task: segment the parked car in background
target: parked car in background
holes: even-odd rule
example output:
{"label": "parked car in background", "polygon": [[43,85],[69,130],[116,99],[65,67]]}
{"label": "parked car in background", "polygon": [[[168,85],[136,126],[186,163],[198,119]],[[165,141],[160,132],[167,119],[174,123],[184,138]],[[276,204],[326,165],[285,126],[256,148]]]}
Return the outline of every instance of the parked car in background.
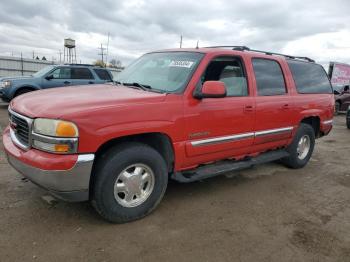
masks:
{"label": "parked car in background", "polygon": [[100,215],[111,222],[126,222],[144,217],[157,207],[165,193],[169,178],[181,182],[192,182],[279,159],[289,168],[303,168],[312,156],[316,139],[326,135],[331,131],[333,123],[334,103],[333,91],[324,68],[309,58],[287,56],[249,49],[245,47],[214,48],[178,49],[153,52],[143,56],[120,73],[115,84],[93,86],[84,88],[84,92],[79,88],[67,88],[56,90],[46,90],[18,97],[11,102],[9,107],[10,125],[4,130],[3,139],[4,147],[9,163],[27,178],[62,199],[69,201],[90,201]]}
{"label": "parked car in background", "polygon": [[339,90],[334,89],[335,99],[335,113],[337,114],[340,112],[346,112],[348,108],[350,105],[350,92],[349,85],[345,85],[344,87]]}
{"label": "parked car in background", "polygon": [[111,82],[113,78],[108,69],[89,65],[71,64],[69,65],[54,65],[48,66],[30,76],[0,78],[0,97],[3,101],[8,102],[12,100],[13,98],[25,93],[42,89],[69,86],[95,84],[99,84],[107,82]]}

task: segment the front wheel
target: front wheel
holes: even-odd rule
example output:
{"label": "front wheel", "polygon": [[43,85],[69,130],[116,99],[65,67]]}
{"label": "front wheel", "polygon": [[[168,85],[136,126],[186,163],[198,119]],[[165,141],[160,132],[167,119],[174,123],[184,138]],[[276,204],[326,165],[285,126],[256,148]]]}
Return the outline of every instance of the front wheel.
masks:
{"label": "front wheel", "polygon": [[290,146],[286,149],[290,155],[282,160],[282,163],[291,168],[295,169],[304,167],[307,164],[311,157],[314,149],[315,141],[315,135],[314,130],[309,124],[301,123]]}
{"label": "front wheel", "polygon": [[100,215],[108,221],[116,223],[122,223],[131,221],[142,218],[154,210],[161,200],[166,190],[168,179],[167,168],[163,157],[154,149],[146,145],[138,143],[127,143],[113,148],[104,154],[99,160],[95,169],[93,187],[92,204]]}

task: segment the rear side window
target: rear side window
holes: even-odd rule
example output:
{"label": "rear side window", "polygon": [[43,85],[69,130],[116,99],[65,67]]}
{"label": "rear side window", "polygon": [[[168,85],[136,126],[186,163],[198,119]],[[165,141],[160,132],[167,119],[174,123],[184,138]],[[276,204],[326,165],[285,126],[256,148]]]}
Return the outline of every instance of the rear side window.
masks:
{"label": "rear side window", "polygon": [[276,61],[267,59],[256,58],[252,60],[256,80],[257,86],[258,96],[265,96],[282,95],[286,93],[286,88],[283,74],[280,65]]}
{"label": "rear side window", "polygon": [[107,70],[101,69],[94,69],[94,71],[98,76],[101,80],[112,81],[112,79],[110,75]]}
{"label": "rear side window", "polygon": [[73,68],[71,69],[72,73],[72,79],[94,79],[92,74],[89,69],[85,68]]}
{"label": "rear side window", "polygon": [[332,94],[332,88],[329,80],[325,71],[322,66],[317,64],[297,61],[288,60],[288,64],[292,74],[298,93],[308,94],[317,93],[323,93]]}

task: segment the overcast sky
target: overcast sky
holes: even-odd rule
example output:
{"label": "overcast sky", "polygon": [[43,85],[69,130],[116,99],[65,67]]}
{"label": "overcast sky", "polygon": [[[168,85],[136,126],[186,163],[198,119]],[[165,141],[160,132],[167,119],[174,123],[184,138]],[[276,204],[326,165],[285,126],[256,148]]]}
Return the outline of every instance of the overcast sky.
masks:
{"label": "overcast sky", "polygon": [[9,1],[1,0],[0,17],[0,55],[19,55],[21,51],[25,57],[31,57],[33,51],[40,56],[45,55],[48,59],[59,58],[59,50],[63,51],[63,39],[68,37],[76,39],[78,62],[89,63],[99,59],[99,44],[107,45],[107,35],[110,31],[109,57],[122,61],[124,65],[145,52],[157,49],[178,47],[181,33],[184,47],[194,47],[199,39],[199,46],[218,45],[245,45],[253,48],[310,57],[325,65],[330,61],[350,63],[350,0],[317,1],[299,0],[290,1],[272,0],[267,1],[249,0],[240,1],[226,0],[217,1],[161,0],[155,1],[129,0],[125,1],[115,0],[82,1],[57,0],[53,1],[43,0],[13,0]]}

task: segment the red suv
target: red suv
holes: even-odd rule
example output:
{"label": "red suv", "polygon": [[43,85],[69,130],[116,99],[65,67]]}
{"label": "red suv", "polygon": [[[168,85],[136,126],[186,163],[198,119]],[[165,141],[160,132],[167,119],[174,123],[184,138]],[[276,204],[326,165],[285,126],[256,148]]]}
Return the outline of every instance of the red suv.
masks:
{"label": "red suv", "polygon": [[62,199],[69,201],[90,201],[101,216],[111,222],[125,222],[141,218],[151,212],[160,202],[165,192],[169,178],[182,182],[190,182],[219,175],[228,172],[279,159],[290,168],[300,168],[307,164],[314,150],[315,139],[328,134],[332,128],[334,101],[332,88],[323,67],[304,57],[295,57],[254,50],[244,47],[214,47],[210,48],[164,50],[146,54],[133,63],[119,75],[117,83],[83,88],[64,88],[53,90],[45,90],[23,95],[13,100],[9,106],[10,122],[3,135],[3,142],[9,163],[27,178]]}

